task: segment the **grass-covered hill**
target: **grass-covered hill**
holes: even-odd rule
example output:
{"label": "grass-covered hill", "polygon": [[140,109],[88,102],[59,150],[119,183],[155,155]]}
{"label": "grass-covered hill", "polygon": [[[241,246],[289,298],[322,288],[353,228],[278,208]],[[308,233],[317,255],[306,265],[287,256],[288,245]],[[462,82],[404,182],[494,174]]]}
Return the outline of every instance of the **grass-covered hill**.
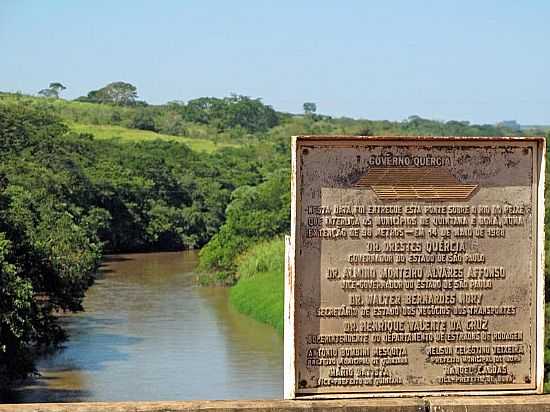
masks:
{"label": "grass-covered hill", "polygon": [[218,98],[207,97],[161,105],[148,105],[105,87],[73,102],[60,99],[49,93],[50,98],[0,92],[0,388],[11,385],[31,372],[39,349],[55,344],[64,338],[64,333],[57,321],[57,312],[80,310],[85,291],[93,282],[93,275],[104,252],[175,250],[201,247],[202,280],[235,284],[230,299],[238,309],[282,330],[282,236],[289,231],[290,194],[289,190],[290,136],[301,134],[401,135],[513,135],[513,130],[487,125],[474,125],[461,121],[440,122],[412,116],[401,122],[380,121],[337,118],[315,114],[310,105],[306,114],[295,115],[278,112],[258,99],[241,96]]}
{"label": "grass-covered hill", "polygon": [[[86,103],[74,101],[67,101],[60,99],[49,99],[13,94],[0,93],[0,102],[9,105],[23,105],[27,107],[42,109],[57,116],[71,131],[93,135],[95,139],[113,139],[122,142],[136,142],[160,140],[187,144],[192,149],[199,152],[206,152],[211,153],[219,148],[236,146],[236,143],[230,143],[231,139],[211,129],[206,125],[196,124],[188,124],[186,129],[166,126],[156,128],[145,123],[141,124],[134,122],[135,118],[141,116],[142,111],[149,109],[126,107],[120,107],[103,104]],[[156,122],[161,122],[164,120],[159,118]]]}
{"label": "grass-covered hill", "polygon": [[181,136],[170,135],[147,130],[133,129],[115,125],[101,125],[74,123],[67,122],[70,130],[80,134],[89,134],[98,140],[107,140],[111,139],[123,142],[165,141],[186,144],[191,149],[197,152],[202,152],[211,153],[221,148],[228,147],[237,147],[239,143],[219,143],[215,140],[204,138],[196,138]]}

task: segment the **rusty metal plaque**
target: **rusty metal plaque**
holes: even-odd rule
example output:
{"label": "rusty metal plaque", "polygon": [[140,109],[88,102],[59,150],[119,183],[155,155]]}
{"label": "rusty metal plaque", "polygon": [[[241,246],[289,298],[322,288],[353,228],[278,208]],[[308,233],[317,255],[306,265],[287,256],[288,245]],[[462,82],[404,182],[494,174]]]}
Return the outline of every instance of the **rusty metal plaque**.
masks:
{"label": "rusty metal plaque", "polygon": [[543,220],[544,138],[342,137],[305,136],[293,138],[293,186],[292,234],[287,250],[285,305],[285,397],[290,397],[387,396],[456,393],[460,394],[541,393],[543,376]]}

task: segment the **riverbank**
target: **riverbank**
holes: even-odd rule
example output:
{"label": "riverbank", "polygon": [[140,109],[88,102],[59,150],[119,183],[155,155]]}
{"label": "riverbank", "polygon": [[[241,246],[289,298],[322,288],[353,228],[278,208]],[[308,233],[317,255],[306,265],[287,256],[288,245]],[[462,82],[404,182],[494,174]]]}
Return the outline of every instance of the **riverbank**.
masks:
{"label": "riverbank", "polygon": [[245,252],[238,260],[237,272],[238,282],[230,289],[230,302],[238,311],[275,328],[278,334],[283,335],[284,307],[284,239],[277,238],[272,240],[257,243]]}

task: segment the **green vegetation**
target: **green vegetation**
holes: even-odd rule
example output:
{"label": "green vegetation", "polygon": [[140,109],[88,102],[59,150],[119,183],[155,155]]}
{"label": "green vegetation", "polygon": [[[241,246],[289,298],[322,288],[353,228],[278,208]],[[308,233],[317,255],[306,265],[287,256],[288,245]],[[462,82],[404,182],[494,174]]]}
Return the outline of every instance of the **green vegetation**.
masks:
{"label": "green vegetation", "polygon": [[134,106],[137,102],[137,88],[132,84],[120,81],[113,82],[97,90],[92,90],[85,96],[79,97],[77,101],[96,103],[111,104],[121,106]]}
{"label": "green vegetation", "polygon": [[93,276],[104,252],[163,250],[176,250],[201,247],[216,233],[224,220],[225,210],[236,187],[258,185],[261,181],[260,166],[253,148],[223,148],[210,154],[196,152],[180,142],[156,140],[146,141],[128,141],[119,139],[95,140],[92,135],[76,133],[42,106],[0,102],[0,387],[6,387],[33,371],[33,360],[40,349],[56,344],[66,337],[57,320],[58,312],[80,310],[85,291],[93,282]]}
{"label": "green vegetation", "polygon": [[[182,102],[171,102],[165,105],[153,106],[129,97],[113,97],[110,102],[107,98],[103,104],[93,103],[93,100],[85,99],[70,101],[55,98],[52,91],[51,98],[38,98],[17,94],[0,93],[0,101],[9,104],[23,104],[28,107],[40,108],[56,115],[67,123],[80,127],[97,125],[126,128],[126,136],[132,136],[131,130],[154,132],[161,135],[178,136],[182,137],[182,142],[187,143],[195,139],[210,140],[214,143],[246,143],[258,137],[254,133],[264,132],[278,124],[285,115],[276,113],[270,106],[265,105],[258,99],[254,99],[244,96],[232,96],[224,99],[206,98],[191,100],[186,104]],[[123,103],[129,99],[134,103]],[[143,135],[136,133],[136,139]],[[115,96],[116,92],[109,92]]]}
{"label": "green vegetation", "polygon": [[66,132],[65,126],[43,112],[28,110],[20,106],[12,107],[0,105],[0,159],[0,277],[0,386],[4,387],[16,379],[24,377],[32,368],[33,348],[58,342],[63,336],[63,332],[54,320],[53,311],[79,310],[84,291],[92,282],[91,275],[99,263],[101,246],[97,234],[105,222],[106,216],[93,206],[85,204],[87,194],[80,187],[85,184],[83,176],[57,144],[56,138]]}
{"label": "green vegetation", "polygon": [[267,141],[272,143],[269,152],[272,156],[272,161],[262,163],[262,183],[254,187],[241,187],[232,194],[231,202],[227,209],[226,220],[218,232],[202,250],[200,256],[200,266],[202,270],[216,273],[216,278],[236,279],[237,257],[256,242],[284,235],[289,230],[290,198],[289,170],[290,160],[289,136],[303,134],[391,135],[413,136],[417,135],[470,136],[489,136],[518,135],[513,130],[487,125],[471,125],[467,122],[440,122],[413,116],[402,122],[356,120],[343,118],[337,119],[314,114],[310,102],[306,106],[309,112],[306,116],[293,116],[270,130],[260,138],[262,142]]}
{"label": "green vegetation", "polygon": [[218,143],[212,140],[197,138],[192,138],[158,133],[150,131],[130,129],[121,126],[84,124],[74,123],[69,123],[69,126],[72,131],[83,134],[88,134],[93,135],[95,139],[101,140],[108,139],[118,140],[124,142],[163,141],[185,143],[193,150],[201,152],[211,153],[221,148],[228,147],[236,147],[237,145],[226,143]]}
{"label": "green vegetation", "polygon": [[251,247],[238,259],[237,268],[238,282],[230,291],[230,301],[239,311],[252,317],[259,321],[273,326],[279,334],[283,334],[284,277],[284,241],[278,238],[273,240],[260,242]]}
{"label": "green vegetation", "polygon": [[93,91],[73,102],[58,98],[65,86],[56,82],[40,92],[41,98],[0,92],[0,389],[33,372],[34,359],[39,350],[60,342],[65,336],[56,316],[62,311],[80,311],[82,299],[105,252],[175,250],[203,247],[200,256],[201,282],[235,285],[231,291],[231,302],[241,311],[282,331],[283,289],[283,235],[289,231],[290,189],[289,184],[290,136],[301,134],[402,135],[512,135],[520,133],[506,128],[455,121],[441,122],[413,116],[402,122],[358,120],[320,115],[314,102],[304,103],[304,116],[277,112],[257,99],[236,95],[223,98],[204,97],[185,102],[151,105],[139,100],[136,88],[125,82],[115,82]]}
{"label": "green vegetation", "polygon": [[67,88],[59,82],[53,82],[51,83],[50,83],[48,88],[43,89],[38,92],[38,95],[49,98],[59,98],[60,93]]}
{"label": "green vegetation", "polygon": [[233,192],[231,201],[226,211],[226,222],[202,250],[200,254],[202,268],[212,270],[223,271],[229,274],[234,273],[237,266],[237,256],[255,242],[264,239],[268,239],[286,232],[290,224],[289,209],[290,211],[289,175],[287,169],[281,169],[269,175],[265,181],[254,187],[250,186],[243,186]]}

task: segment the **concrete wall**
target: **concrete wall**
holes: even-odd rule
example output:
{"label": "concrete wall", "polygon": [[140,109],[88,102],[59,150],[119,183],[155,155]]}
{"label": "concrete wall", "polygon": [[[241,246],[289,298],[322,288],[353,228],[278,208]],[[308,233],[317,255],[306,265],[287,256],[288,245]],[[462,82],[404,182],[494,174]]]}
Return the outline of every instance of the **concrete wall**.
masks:
{"label": "concrete wall", "polygon": [[355,400],[334,400],[312,401],[298,400],[294,401],[284,400],[262,401],[199,401],[177,402],[139,402],[105,403],[51,404],[34,404],[0,405],[0,412],[307,412],[479,412],[513,412],[517,411],[526,412],[550,412],[550,395],[531,395],[527,396],[469,397],[396,398],[390,398]]}

